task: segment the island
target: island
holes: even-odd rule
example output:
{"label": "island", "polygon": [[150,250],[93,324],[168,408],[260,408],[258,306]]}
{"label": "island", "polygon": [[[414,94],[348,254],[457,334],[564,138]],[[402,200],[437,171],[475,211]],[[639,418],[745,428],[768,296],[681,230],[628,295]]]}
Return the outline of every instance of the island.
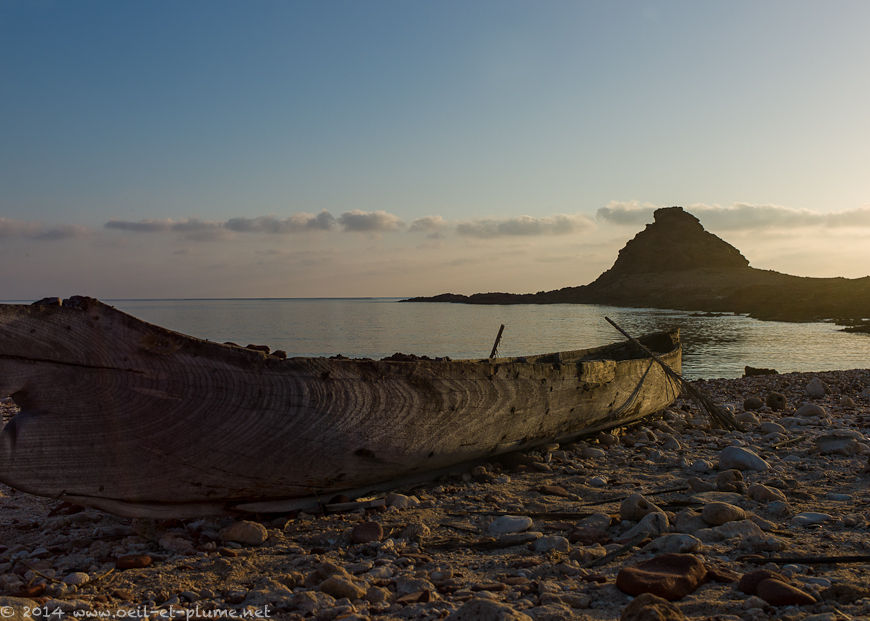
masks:
{"label": "island", "polygon": [[803,277],[754,268],[737,248],[704,229],[699,219],[678,206],[655,210],[653,223],[649,224],[621,249],[613,266],[589,284],[533,293],[515,293],[495,292],[466,295],[446,293],[429,297],[409,298],[405,302],[442,302],[476,304],[543,304],[564,303],[597,304],[746,314],[759,319],[787,321],[816,321],[830,319],[853,325],[870,315],[870,276],[856,279]]}

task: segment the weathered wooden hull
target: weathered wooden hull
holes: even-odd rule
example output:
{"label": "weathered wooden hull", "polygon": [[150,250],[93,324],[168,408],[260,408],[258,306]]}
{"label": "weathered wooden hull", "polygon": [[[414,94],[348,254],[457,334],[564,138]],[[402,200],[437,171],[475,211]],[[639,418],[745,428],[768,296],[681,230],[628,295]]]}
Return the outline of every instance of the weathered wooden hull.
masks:
{"label": "weathered wooden hull", "polygon": [[[0,305],[0,395],[11,395],[22,411],[0,432],[0,481],[34,494],[64,498],[129,515],[149,514],[178,515],[233,509],[259,510],[292,505],[292,500],[336,493],[617,426],[667,407],[680,391],[658,366],[627,343],[587,350],[530,357],[455,361],[416,360],[405,362],[352,359],[302,358],[280,359],[261,352],[196,339],[140,321],[94,299],[75,297],[61,303],[45,301],[31,305]],[[678,335],[660,333],[643,341],[679,372],[681,355]]]}

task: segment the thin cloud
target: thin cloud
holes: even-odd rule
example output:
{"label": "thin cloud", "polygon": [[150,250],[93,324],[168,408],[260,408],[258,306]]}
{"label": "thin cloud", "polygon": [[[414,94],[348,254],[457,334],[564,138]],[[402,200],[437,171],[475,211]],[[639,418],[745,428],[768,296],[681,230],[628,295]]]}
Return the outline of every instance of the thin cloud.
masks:
{"label": "thin cloud", "polygon": [[[718,205],[696,204],[689,205],[684,208],[700,219],[705,226],[713,229],[735,231],[769,229],[790,229],[808,227],[842,228],[847,227],[870,227],[870,207],[826,213],[777,205],[761,205],[745,203],[736,203],[730,206],[723,207]],[[614,201],[596,211],[596,217],[601,220],[620,225],[639,225],[653,221],[653,212],[659,207],[648,203],[642,204],[636,201],[624,202]]]}
{"label": "thin cloud", "polygon": [[354,210],[341,214],[338,221],[345,231],[360,232],[384,232],[395,231],[401,228],[403,225],[402,221],[396,216],[384,211],[366,212],[359,210]]}
{"label": "thin cloud", "polygon": [[235,217],[223,222],[206,221],[193,218],[180,220],[170,219],[146,219],[138,221],[111,220],[103,224],[105,228],[137,233],[154,233],[179,232],[191,239],[209,240],[225,238],[236,233],[245,233],[283,235],[339,229],[350,232],[383,232],[396,231],[404,225],[398,217],[384,211],[366,212],[359,210],[348,211],[336,218],[326,209],[317,214],[299,213],[283,219],[273,215],[250,218],[246,217]]}
{"label": "thin cloud", "polygon": [[295,214],[285,219],[281,219],[275,216],[262,216],[254,218],[239,217],[228,220],[225,224],[226,228],[236,232],[246,232],[276,234],[288,234],[319,230],[326,231],[335,228],[336,220],[329,211],[324,210],[315,215],[305,213]]}
{"label": "thin cloud", "polygon": [[776,205],[755,205],[743,203],[737,203],[729,207],[701,205],[692,205],[686,208],[712,227],[723,230],[738,230],[772,228],[824,227],[829,228],[852,227],[870,227],[870,208],[861,208],[828,213],[821,213],[805,209],[797,209]]}
{"label": "thin cloud", "polygon": [[594,224],[589,218],[583,215],[559,215],[544,217],[521,216],[507,219],[481,219],[460,223],[456,227],[457,233],[464,236],[480,238],[490,238],[512,236],[528,236],[563,235],[593,228]]}
{"label": "thin cloud", "polygon": [[110,220],[104,224],[104,228],[140,233],[180,232],[187,239],[195,241],[213,241],[227,238],[231,234],[224,229],[223,223],[192,218],[178,220],[168,219],[147,219],[139,221]]}
{"label": "thin cloud", "polygon": [[648,203],[641,203],[637,201],[620,202],[618,201],[612,201],[606,206],[598,209],[595,218],[619,225],[637,225],[652,221],[652,214],[659,206]]}
{"label": "thin cloud", "polygon": [[17,220],[0,217],[0,238],[20,238],[45,241],[56,241],[84,237],[90,234],[89,228],[76,225],[47,225],[43,223]]}
{"label": "thin cloud", "polygon": [[444,238],[447,231],[450,225],[442,216],[426,216],[415,220],[410,225],[408,230],[412,233],[425,233],[427,238],[435,240]]}

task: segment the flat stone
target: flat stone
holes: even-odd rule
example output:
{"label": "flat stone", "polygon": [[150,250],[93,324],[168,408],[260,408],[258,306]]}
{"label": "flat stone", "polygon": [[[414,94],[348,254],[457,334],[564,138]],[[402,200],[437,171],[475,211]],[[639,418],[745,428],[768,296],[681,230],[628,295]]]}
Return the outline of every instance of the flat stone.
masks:
{"label": "flat stone", "polygon": [[598,448],[586,446],[580,452],[581,457],[588,459],[601,460],[606,459],[606,452],[603,450]]}
{"label": "flat stone", "polygon": [[701,516],[704,521],[712,526],[718,526],[730,522],[746,518],[745,512],[742,508],[732,504],[720,502],[712,502],[704,505],[702,509]]}
{"label": "flat stone", "polygon": [[765,508],[769,514],[775,517],[786,517],[792,514],[793,512],[791,505],[786,501],[775,500],[768,503]]}
{"label": "flat stone", "polygon": [[550,535],[548,536],[543,536],[536,540],[533,545],[533,550],[538,553],[545,553],[553,550],[567,552],[572,548],[568,539],[562,536],[556,535]]}
{"label": "flat stone", "polygon": [[761,581],[772,578],[780,580],[788,583],[788,579],[781,573],[765,569],[759,569],[745,574],[741,577],[736,588],[742,592],[749,595],[756,595],[758,585]]}
{"label": "flat stone", "polygon": [[234,523],[223,529],[220,533],[221,539],[226,542],[229,541],[250,545],[259,545],[266,541],[268,537],[268,531],[263,525],[257,522],[243,520]]}
{"label": "flat stone", "polygon": [[729,522],[707,529],[703,529],[696,532],[695,535],[705,542],[712,542],[726,540],[736,537],[744,538],[753,537],[764,538],[764,533],[759,526],[749,519]]}
{"label": "flat stone", "polygon": [[415,496],[410,496],[398,493],[390,492],[385,497],[385,502],[386,506],[401,509],[417,506],[420,504],[420,500]]}
{"label": "flat stone", "polygon": [[662,509],[650,501],[640,494],[635,493],[630,495],[621,502],[620,509],[620,519],[630,521],[638,521],[648,514],[654,512],[662,512]]}
{"label": "flat stone", "polygon": [[777,500],[782,501],[786,501],[786,496],[781,490],[761,484],[755,484],[750,486],[747,492],[748,497],[758,502],[769,502]]}
{"label": "flat stone", "polygon": [[812,403],[806,403],[799,407],[795,412],[795,416],[800,418],[817,417],[827,417],[827,412],[822,406]]}
{"label": "flat stone", "polygon": [[537,488],[538,492],[544,495],[548,495],[566,498],[572,500],[579,500],[579,496],[569,491],[561,485],[545,484]]}
{"label": "flat stone", "polygon": [[151,556],[143,554],[131,554],[127,555],[122,555],[116,559],[116,568],[122,570],[129,569],[144,568],[149,566],[152,564],[153,560]]}
{"label": "flat stone", "polygon": [[666,600],[651,593],[643,593],[637,597],[624,608],[620,616],[620,621],[683,621],[687,618],[677,607]]}
{"label": "flat stone", "polygon": [[525,531],[532,527],[533,523],[532,519],[526,516],[517,516],[505,515],[496,518],[490,525],[488,529],[489,534],[496,536],[500,535]]}
{"label": "flat stone", "polygon": [[366,594],[366,590],[358,586],[350,579],[337,575],[333,575],[323,581],[318,587],[320,591],[338,599],[346,597],[351,600],[360,599]]}
{"label": "flat stone", "polygon": [[757,587],[757,595],[770,604],[776,606],[801,605],[813,604],[817,601],[813,596],[797,587],[775,578],[768,578],[760,582]]}
{"label": "flat stone", "polygon": [[731,468],[733,469],[722,470],[716,477],[716,488],[720,491],[741,493],[744,488],[742,472],[740,470]]}
{"label": "flat stone", "polygon": [[69,585],[80,586],[85,584],[89,582],[90,578],[89,574],[85,572],[72,572],[63,578],[63,582]]}
{"label": "flat stone", "polygon": [[508,547],[516,545],[520,545],[533,542],[542,537],[543,533],[536,531],[525,531],[517,533],[508,533],[498,537],[498,542],[501,546]]}
{"label": "flat stone", "polygon": [[354,526],[350,534],[351,542],[355,544],[361,544],[379,541],[383,538],[384,533],[381,524],[374,522],[362,522]]}
{"label": "flat stone", "polygon": [[791,521],[795,526],[806,526],[825,523],[833,519],[833,517],[829,514],[817,512],[803,512],[794,516]]}
{"label": "flat stone", "polygon": [[532,617],[515,609],[507,604],[487,599],[478,598],[470,600],[461,607],[446,618],[447,621],[532,621]]}
{"label": "flat stone", "polygon": [[758,427],[758,431],[764,434],[772,433],[787,434],[787,430],[781,424],[770,421],[766,421],[761,423]]}
{"label": "flat stone", "polygon": [[691,471],[700,473],[704,473],[708,472],[713,469],[713,465],[709,461],[702,459],[696,459],[690,467]]}
{"label": "flat stone", "polygon": [[709,491],[707,492],[701,492],[692,495],[691,500],[702,503],[717,502],[723,502],[733,504],[741,503],[744,499],[743,495],[739,493],[716,491]]}
{"label": "flat stone", "polygon": [[579,525],[570,532],[568,538],[570,542],[579,543],[585,545],[589,545],[597,543],[606,543],[611,539],[606,529],[599,528],[592,526],[587,526]]}
{"label": "flat stone", "polygon": [[661,536],[648,543],[642,550],[646,552],[665,553],[690,553],[696,551],[703,544],[698,538],[689,534],[681,533],[669,533]]}
{"label": "flat stone", "polygon": [[814,442],[820,454],[835,455],[852,456],[860,452],[860,447],[857,439],[850,435],[833,433],[835,434],[828,434],[815,438]]}
{"label": "flat stone", "polygon": [[832,584],[832,585],[821,592],[821,598],[826,601],[831,601],[843,604],[850,604],[859,599],[870,597],[870,587],[846,582]]}
{"label": "flat stone", "polygon": [[720,470],[728,469],[765,471],[770,469],[769,464],[754,452],[748,449],[736,446],[728,446],[719,453],[719,466]]}
{"label": "flat stone", "polygon": [[740,423],[744,428],[757,426],[760,422],[759,418],[755,413],[745,411],[739,414],[735,417],[738,423]]}
{"label": "flat stone", "polygon": [[330,561],[324,561],[315,567],[315,569],[310,573],[306,579],[306,583],[311,586],[316,586],[320,584],[329,577],[336,576],[350,580],[351,576],[345,568]]}
{"label": "flat stone", "polygon": [[678,600],[695,590],[704,581],[707,572],[703,561],[693,554],[664,554],[628,567],[623,567],[617,575],[616,586],[622,591],[631,595],[639,595],[643,593],[651,593],[670,601]]}
{"label": "flat stone", "polygon": [[33,600],[27,598],[6,596],[0,596],[0,611],[2,611],[2,619],[5,621],[31,621],[34,619],[40,619],[43,615],[32,616],[24,613],[27,611],[38,611],[40,604]]}
{"label": "flat stone", "polygon": [[[696,477],[690,477],[685,481],[690,491],[697,493],[701,493],[715,490],[715,486],[713,484]],[[712,469],[712,465],[710,465],[710,469]],[[707,463],[706,460],[701,460]]]}
{"label": "flat stone", "polygon": [[668,517],[662,512],[655,512],[645,515],[637,524],[622,535],[620,539],[626,541],[634,539],[642,535],[649,537],[657,537],[666,531],[669,525]]}

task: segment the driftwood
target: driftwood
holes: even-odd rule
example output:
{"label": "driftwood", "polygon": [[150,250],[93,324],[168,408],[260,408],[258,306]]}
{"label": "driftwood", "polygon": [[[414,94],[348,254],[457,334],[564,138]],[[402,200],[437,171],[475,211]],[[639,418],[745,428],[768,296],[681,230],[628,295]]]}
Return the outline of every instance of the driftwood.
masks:
{"label": "driftwood", "polygon": [[[11,395],[21,410],[0,432],[0,480],[25,491],[130,516],[179,517],[237,511],[272,512],[315,506],[341,492],[353,498],[401,479],[419,477],[510,452],[566,440],[633,422],[670,404],[676,395],[673,380],[629,343],[520,358],[391,361],[315,358],[280,359],[263,352],[200,340],[148,324],[91,298],[74,297],[61,303],[57,298],[32,305],[0,305],[0,395]],[[660,333],[640,339],[672,368],[680,369],[679,335]]]}

